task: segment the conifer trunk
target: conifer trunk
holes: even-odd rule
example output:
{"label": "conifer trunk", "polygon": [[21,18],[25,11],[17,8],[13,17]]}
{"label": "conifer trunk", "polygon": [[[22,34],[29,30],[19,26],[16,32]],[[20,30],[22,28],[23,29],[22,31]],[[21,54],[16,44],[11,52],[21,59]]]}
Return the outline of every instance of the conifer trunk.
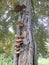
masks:
{"label": "conifer trunk", "polygon": [[[25,12],[23,13],[25,20],[24,19],[24,24],[28,25],[27,26],[26,29],[26,33],[27,31],[29,35],[28,36],[29,40],[29,44],[27,44],[26,37],[25,38],[24,42],[23,42],[25,46],[23,46],[23,50],[18,56],[14,51],[14,65],[37,65],[37,48],[36,43],[34,39],[33,25],[33,21],[34,22],[32,17],[31,4],[31,0],[23,0],[25,1],[20,0],[20,3],[21,5],[24,4],[26,5],[26,12],[28,12],[28,15],[24,15],[27,14]],[[17,35],[19,35],[21,30],[20,29],[18,25],[17,27]],[[19,21],[20,21],[21,15],[20,13],[18,20]],[[27,23],[25,22],[28,21]],[[22,18],[23,20],[23,17]],[[25,29],[25,26],[24,27]]]}

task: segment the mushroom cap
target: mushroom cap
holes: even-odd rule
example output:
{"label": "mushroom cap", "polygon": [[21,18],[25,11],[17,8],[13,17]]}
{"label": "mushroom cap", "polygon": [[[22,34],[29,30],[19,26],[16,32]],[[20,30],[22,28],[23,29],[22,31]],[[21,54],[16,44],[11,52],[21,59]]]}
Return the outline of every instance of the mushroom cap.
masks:
{"label": "mushroom cap", "polygon": [[22,36],[24,35],[18,35],[20,36],[16,36],[16,38],[21,39],[25,38]]}
{"label": "mushroom cap", "polygon": [[21,11],[22,11],[22,9],[20,5],[16,5],[18,6],[15,6],[14,11],[17,13]]}
{"label": "mushroom cap", "polygon": [[25,9],[26,7],[23,3],[21,6],[22,9]]}
{"label": "mushroom cap", "polygon": [[14,49],[15,51],[19,51],[21,49],[16,47]]}
{"label": "mushroom cap", "polygon": [[14,11],[17,13],[22,11],[22,10],[26,8],[27,7],[23,4],[24,5],[19,5],[15,6]]}
{"label": "mushroom cap", "polygon": [[15,23],[18,24],[16,25],[22,26],[25,24],[21,21],[19,21]]}
{"label": "mushroom cap", "polygon": [[14,49],[16,54],[19,54],[20,52],[20,48],[16,48]]}
{"label": "mushroom cap", "polygon": [[20,39],[17,39],[16,42],[18,43],[20,43],[24,40]]}
{"label": "mushroom cap", "polygon": [[19,54],[20,52],[21,51],[16,51],[16,54]]}
{"label": "mushroom cap", "polygon": [[23,42],[19,42],[21,43],[18,43],[14,46],[19,47],[20,47],[21,44],[22,46]]}

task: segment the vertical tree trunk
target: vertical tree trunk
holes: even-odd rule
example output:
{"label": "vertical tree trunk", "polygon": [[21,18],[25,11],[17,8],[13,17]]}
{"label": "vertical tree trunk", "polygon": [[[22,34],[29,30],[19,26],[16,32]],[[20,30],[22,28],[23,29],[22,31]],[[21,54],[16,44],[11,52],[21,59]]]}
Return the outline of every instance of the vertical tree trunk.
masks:
{"label": "vertical tree trunk", "polygon": [[[28,38],[29,38],[29,44],[28,44],[28,41],[25,40],[28,39],[25,37],[23,44],[24,44],[21,53],[19,54],[19,58],[18,55],[16,53],[14,53],[14,65],[37,65],[37,47],[36,47],[36,44],[34,39],[34,34],[33,34],[33,20],[32,21],[31,0],[23,0],[24,1],[20,0],[20,4],[25,4],[26,5],[26,9],[25,9],[26,10],[23,14],[25,19],[24,21],[24,24],[26,24],[23,28],[25,28],[25,26],[26,26],[26,32],[28,32],[29,35],[28,35]],[[21,30],[19,29],[19,26],[17,26],[17,35],[19,35]],[[28,12],[28,15],[26,15],[26,12]],[[19,16],[21,17],[21,14]],[[18,20],[21,20],[18,18]],[[23,16],[22,19],[23,19]],[[27,25],[27,26],[26,25]]]}

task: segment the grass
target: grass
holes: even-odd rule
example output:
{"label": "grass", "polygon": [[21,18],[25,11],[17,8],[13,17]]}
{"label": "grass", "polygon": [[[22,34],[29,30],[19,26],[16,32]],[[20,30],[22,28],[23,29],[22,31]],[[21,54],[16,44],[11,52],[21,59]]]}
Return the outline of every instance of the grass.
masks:
{"label": "grass", "polygon": [[49,65],[49,58],[43,58],[39,57],[38,61],[38,65]]}
{"label": "grass", "polygon": [[11,57],[10,56],[7,58],[4,57],[4,55],[0,55],[0,65],[13,65],[13,61]]}
{"label": "grass", "polygon": [[[6,59],[4,56],[5,55],[0,55],[0,65],[13,65],[13,61],[11,57],[12,56],[8,56]],[[38,65],[49,65],[49,58],[45,58],[39,57],[38,60]]]}

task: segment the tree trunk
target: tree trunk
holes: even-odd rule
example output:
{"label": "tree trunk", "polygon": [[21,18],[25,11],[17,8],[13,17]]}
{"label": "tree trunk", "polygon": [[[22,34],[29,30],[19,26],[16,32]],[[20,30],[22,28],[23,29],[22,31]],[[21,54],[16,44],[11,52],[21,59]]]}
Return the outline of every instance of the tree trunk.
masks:
{"label": "tree trunk", "polygon": [[[14,53],[14,65],[37,65],[37,47],[34,39],[33,26],[32,14],[31,7],[31,0],[23,0],[25,1],[20,0],[20,4],[25,4],[26,8],[24,13],[23,11],[23,15],[20,14],[18,20],[19,21],[23,21],[24,25],[25,26],[21,28],[25,31],[22,32],[22,35],[24,35],[23,44],[22,49],[21,47],[21,52],[18,54]],[[17,35],[20,35],[20,31],[22,31],[18,25],[17,26]],[[27,14],[27,15],[26,16],[26,14]],[[25,29],[26,30],[24,30],[24,29]],[[25,32],[26,33],[24,33],[24,32]],[[25,36],[25,34],[26,34],[26,35]]]}

